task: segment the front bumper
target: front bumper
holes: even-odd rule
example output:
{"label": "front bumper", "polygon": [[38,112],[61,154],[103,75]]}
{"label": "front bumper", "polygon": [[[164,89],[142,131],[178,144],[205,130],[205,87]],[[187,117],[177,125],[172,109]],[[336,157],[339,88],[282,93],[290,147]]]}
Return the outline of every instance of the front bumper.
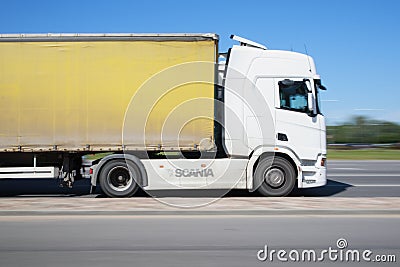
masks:
{"label": "front bumper", "polygon": [[[298,187],[301,188],[307,188],[318,187],[326,185],[327,181],[326,168],[325,161],[325,157],[319,156],[316,163],[314,166],[299,166]],[[324,162],[325,167],[321,165],[321,162]]]}

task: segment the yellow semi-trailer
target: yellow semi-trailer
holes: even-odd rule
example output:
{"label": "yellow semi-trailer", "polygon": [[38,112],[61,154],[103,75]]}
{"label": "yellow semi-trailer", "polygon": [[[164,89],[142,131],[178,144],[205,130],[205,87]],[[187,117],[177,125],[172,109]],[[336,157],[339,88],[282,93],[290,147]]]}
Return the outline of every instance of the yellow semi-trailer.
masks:
{"label": "yellow semi-trailer", "polygon": [[[166,88],[159,84],[153,84],[155,88],[141,88],[154,76],[173,67],[193,62],[216,62],[218,37],[214,34],[50,34],[0,35],[0,153],[0,178],[44,178],[61,176],[68,185],[72,185],[73,178],[80,176],[81,157],[87,153],[106,152],[117,153],[127,149],[137,151],[183,150],[187,151],[204,149],[204,144],[213,144],[214,110],[212,101],[203,104],[197,112],[198,117],[182,125],[175,125],[173,120],[167,128],[163,124],[176,106],[182,106],[175,121],[181,121],[179,114],[183,115],[194,111],[193,107],[181,105],[191,99],[203,98],[214,99],[214,83],[192,83],[180,84],[175,88]],[[150,111],[139,106],[148,104],[143,99],[134,102],[135,107],[146,119],[146,123],[135,127],[123,142],[123,130],[125,117],[134,96],[140,94],[140,88],[153,91],[147,93],[150,97],[156,90],[160,97]],[[215,68],[213,64],[199,66],[198,70],[202,77],[214,81]],[[168,76],[171,82],[178,85],[184,72]],[[181,129],[178,136],[173,129]]]}
{"label": "yellow semi-trailer", "polygon": [[311,57],[294,52],[268,50],[265,46],[237,36],[230,36],[241,45],[235,45],[219,60],[217,34],[76,34],[20,35],[0,35],[0,178],[60,178],[61,184],[71,187],[74,181],[82,176],[82,157],[88,154],[98,154],[98,159],[92,162],[90,179],[93,187],[100,185],[103,192],[110,197],[131,197],[140,186],[145,190],[188,189],[240,189],[257,190],[267,196],[284,196],[290,193],[296,184],[298,188],[322,186],[326,183],[326,157],[325,124],[318,101],[319,91],[324,89]]}
{"label": "yellow semi-trailer", "polygon": [[[126,111],[132,98],[146,81],[156,74],[174,66],[191,62],[216,62],[218,36],[212,34],[196,35],[176,35],[172,34],[152,35],[27,35],[0,35],[0,150],[4,152],[81,151],[107,151],[122,150],[122,131]],[[162,128],[162,124],[174,108],[191,99],[198,98],[214,98],[214,84],[191,83],[182,85],[164,96],[156,105],[147,120],[146,131],[147,136],[145,145],[139,140],[131,140],[130,149],[150,149],[154,148],[190,150],[199,145],[203,139],[213,138],[213,121],[205,119],[192,120],[183,130],[181,142],[177,143],[176,136],[168,132],[169,128]],[[214,114],[213,102],[201,107],[201,115],[213,118]],[[213,80],[215,70],[212,63],[202,70]],[[181,110],[182,114],[189,112],[194,108],[186,105],[186,109]],[[181,78],[170,76],[172,80]],[[143,130],[142,124],[139,128]]]}

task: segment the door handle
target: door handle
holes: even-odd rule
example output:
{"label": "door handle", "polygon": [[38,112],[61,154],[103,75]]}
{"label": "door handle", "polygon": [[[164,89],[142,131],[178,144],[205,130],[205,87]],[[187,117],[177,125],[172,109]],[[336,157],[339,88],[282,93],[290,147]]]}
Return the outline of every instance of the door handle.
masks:
{"label": "door handle", "polygon": [[288,141],[288,139],[287,135],[282,133],[278,133],[277,135],[277,139],[281,141]]}

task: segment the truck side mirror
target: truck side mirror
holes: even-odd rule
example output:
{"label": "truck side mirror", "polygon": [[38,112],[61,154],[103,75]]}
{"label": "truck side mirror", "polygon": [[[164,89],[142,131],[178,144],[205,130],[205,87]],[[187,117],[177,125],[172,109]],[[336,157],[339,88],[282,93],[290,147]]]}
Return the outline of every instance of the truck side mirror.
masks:
{"label": "truck side mirror", "polygon": [[308,92],[307,95],[308,101],[307,99],[308,104],[309,116],[310,116],[314,117],[316,114],[316,105],[313,93],[312,92],[312,87],[311,83],[309,79],[305,79],[304,81],[307,87]]}
{"label": "truck side mirror", "polygon": [[311,116],[314,116],[315,114],[315,107],[314,103],[315,103],[313,94],[314,93],[310,92],[306,95],[308,95],[308,108]]}

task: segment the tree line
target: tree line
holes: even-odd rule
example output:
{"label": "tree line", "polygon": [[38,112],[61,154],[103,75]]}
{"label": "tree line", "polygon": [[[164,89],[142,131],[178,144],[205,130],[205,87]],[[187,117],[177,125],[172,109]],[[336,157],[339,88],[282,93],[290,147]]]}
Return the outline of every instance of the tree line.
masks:
{"label": "tree line", "polygon": [[331,126],[327,126],[327,140],[328,144],[391,144],[400,143],[400,125],[392,122],[375,120],[362,116],[355,116],[352,120],[341,125]]}

